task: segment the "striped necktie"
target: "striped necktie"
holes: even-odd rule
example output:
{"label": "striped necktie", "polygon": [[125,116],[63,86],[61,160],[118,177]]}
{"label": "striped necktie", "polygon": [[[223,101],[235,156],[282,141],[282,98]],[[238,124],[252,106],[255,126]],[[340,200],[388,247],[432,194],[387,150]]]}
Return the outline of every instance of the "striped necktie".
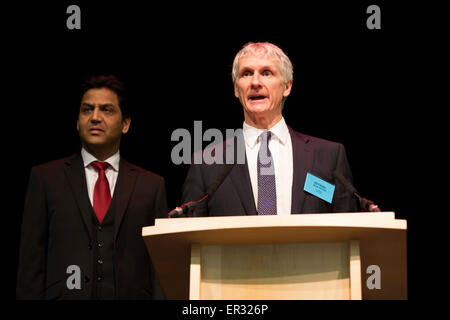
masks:
{"label": "striped necktie", "polygon": [[276,215],[277,213],[276,188],[275,179],[275,171],[273,159],[270,151],[268,147],[268,143],[272,134],[269,130],[260,135],[261,139],[261,145],[258,154],[257,172],[258,174],[258,215]]}

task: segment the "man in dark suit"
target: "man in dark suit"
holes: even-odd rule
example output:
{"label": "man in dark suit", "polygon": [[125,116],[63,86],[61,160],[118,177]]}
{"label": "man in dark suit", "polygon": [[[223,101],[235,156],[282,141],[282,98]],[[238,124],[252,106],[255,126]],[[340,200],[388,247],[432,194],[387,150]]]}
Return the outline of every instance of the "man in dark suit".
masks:
{"label": "man in dark suit", "polygon": [[[241,147],[234,145],[236,153],[245,153],[245,163],[236,163],[214,194],[199,205],[189,214],[197,216],[254,215],[267,215],[272,214],[285,215],[303,213],[352,212],[358,209],[356,200],[352,194],[345,190],[343,186],[335,181],[333,171],[338,169],[347,179],[352,180],[351,171],[347,160],[344,145],[305,135],[295,131],[286,125],[282,112],[284,102],[290,93],[293,79],[293,68],[290,60],[280,48],[270,43],[248,43],[239,51],[234,60],[232,73],[235,95],[242,103],[244,114],[244,123],[241,137],[244,142]],[[208,190],[226,170],[223,164],[191,164],[182,190],[182,202],[194,201],[202,198]],[[304,190],[305,182],[308,173],[323,181],[336,185],[331,202],[326,201],[314,194]],[[222,146],[225,154],[229,148],[229,140]]]}
{"label": "man in dark suit", "polygon": [[112,75],[89,78],[83,87],[77,127],[82,145],[81,152],[69,157],[41,165],[32,168],[24,209],[16,293],[18,299],[153,299],[156,285],[153,268],[141,235],[142,227],[154,224],[154,218],[168,215],[164,178],[129,163],[120,156],[119,147],[122,134],[127,133],[131,124],[122,83]]}

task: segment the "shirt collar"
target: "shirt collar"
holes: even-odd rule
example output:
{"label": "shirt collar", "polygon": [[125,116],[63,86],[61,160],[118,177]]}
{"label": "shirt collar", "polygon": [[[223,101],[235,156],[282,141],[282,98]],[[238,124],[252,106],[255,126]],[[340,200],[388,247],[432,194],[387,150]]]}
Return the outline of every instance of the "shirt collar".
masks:
{"label": "shirt collar", "polygon": [[[267,129],[259,129],[251,126],[244,121],[243,126],[243,133],[245,142],[252,150],[256,146],[259,136]],[[289,131],[284,119],[282,116],[282,119],[274,126],[268,131],[272,131],[272,137],[276,137],[283,145],[285,145],[289,136]]]}
{"label": "shirt collar", "polygon": [[[104,161],[109,163],[111,167],[114,171],[119,171],[120,154],[118,150],[116,153]],[[83,159],[84,167],[88,167],[92,161],[101,161],[97,159],[94,156],[88,152],[83,148],[82,147],[81,154]]]}

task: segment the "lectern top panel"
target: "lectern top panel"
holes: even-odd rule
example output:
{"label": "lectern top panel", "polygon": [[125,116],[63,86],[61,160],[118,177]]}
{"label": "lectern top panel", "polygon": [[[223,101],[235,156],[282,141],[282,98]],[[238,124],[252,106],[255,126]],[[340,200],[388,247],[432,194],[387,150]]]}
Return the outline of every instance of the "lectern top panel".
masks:
{"label": "lectern top panel", "polygon": [[350,213],[328,214],[301,214],[286,216],[239,216],[186,218],[168,219],[156,219],[155,226],[143,228],[142,233],[143,237],[152,235],[189,232],[213,230],[242,228],[246,229],[251,228],[268,228],[303,227],[312,228],[310,227],[324,228],[328,227],[333,228],[339,227],[348,228],[365,228],[388,229],[406,230],[407,225],[406,220],[395,219],[395,212],[378,212],[376,213]]}

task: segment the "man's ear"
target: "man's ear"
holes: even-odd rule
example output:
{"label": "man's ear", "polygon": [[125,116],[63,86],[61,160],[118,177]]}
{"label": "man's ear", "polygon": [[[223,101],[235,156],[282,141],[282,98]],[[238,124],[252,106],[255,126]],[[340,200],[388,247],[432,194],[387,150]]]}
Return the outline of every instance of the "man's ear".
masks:
{"label": "man's ear", "polygon": [[131,118],[129,117],[125,118],[123,118],[122,123],[122,133],[125,134],[129,131],[129,129],[131,122]]}
{"label": "man's ear", "polygon": [[288,81],[285,85],[285,89],[283,93],[283,97],[285,97],[289,96],[290,93],[292,88],[293,80]]}
{"label": "man's ear", "polygon": [[234,93],[236,98],[239,98],[239,96],[236,82],[232,83],[234,84]]}

